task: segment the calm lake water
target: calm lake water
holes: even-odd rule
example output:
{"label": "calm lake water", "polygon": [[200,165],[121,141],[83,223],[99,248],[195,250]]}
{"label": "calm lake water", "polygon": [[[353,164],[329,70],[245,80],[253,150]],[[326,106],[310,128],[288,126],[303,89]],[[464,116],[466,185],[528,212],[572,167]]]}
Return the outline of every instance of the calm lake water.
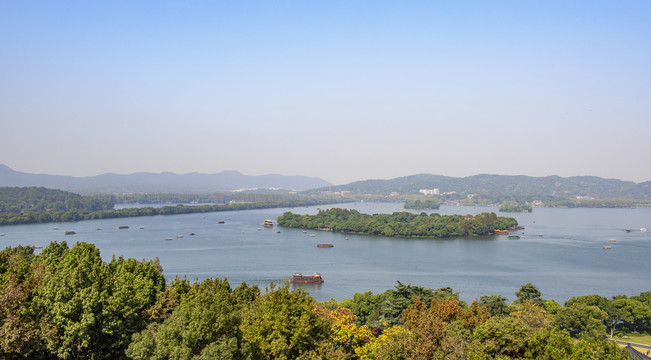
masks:
{"label": "calm lake water", "polygon": [[[227,278],[233,287],[244,281],[264,287],[271,282],[282,282],[296,272],[322,274],[326,283],[305,287],[318,301],[351,298],[355,292],[383,292],[400,282],[434,288],[449,286],[459,293],[462,300],[470,301],[486,294],[500,294],[512,300],[521,285],[530,282],[541,290],[544,298],[554,299],[561,303],[573,296],[592,294],[608,296],[619,294],[634,295],[651,290],[651,232],[641,232],[639,228],[651,228],[651,209],[562,209],[534,208],[532,213],[499,213],[496,208],[443,206],[434,212],[442,214],[476,214],[492,210],[502,216],[514,216],[525,229],[517,232],[520,240],[510,240],[505,236],[438,239],[406,239],[297,230],[279,227],[265,228],[261,226],[264,219],[275,219],[286,211],[315,215],[316,207],[270,209],[193,214],[0,227],[0,247],[23,245],[47,246],[51,241],[86,242],[95,244],[107,262],[114,255],[143,259],[159,258],[168,282],[176,276],[202,280],[209,277]],[[404,209],[398,203],[350,203],[319,207],[339,207],[359,210],[364,213],[390,213]],[[333,243],[333,248],[317,248],[316,243]],[[65,236],[64,231],[75,231],[77,235]],[[124,224],[130,229],[117,229]]]}

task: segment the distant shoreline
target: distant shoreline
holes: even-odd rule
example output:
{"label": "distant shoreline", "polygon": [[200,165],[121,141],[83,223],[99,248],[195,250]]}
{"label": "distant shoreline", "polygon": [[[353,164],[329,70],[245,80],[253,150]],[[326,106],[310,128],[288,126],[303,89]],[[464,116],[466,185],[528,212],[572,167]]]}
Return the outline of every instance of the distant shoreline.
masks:
{"label": "distant shoreline", "polygon": [[125,208],[117,210],[102,210],[98,211],[74,210],[36,213],[32,212],[21,214],[4,214],[0,215],[0,226],[35,224],[58,222],[71,222],[91,220],[148,216],[188,214],[193,213],[201,213],[257,209],[291,207],[333,204],[342,202],[332,199],[318,199],[313,200],[299,200],[280,202],[237,203],[220,205],[189,205],[164,206],[156,208],[152,207],[132,208]]}

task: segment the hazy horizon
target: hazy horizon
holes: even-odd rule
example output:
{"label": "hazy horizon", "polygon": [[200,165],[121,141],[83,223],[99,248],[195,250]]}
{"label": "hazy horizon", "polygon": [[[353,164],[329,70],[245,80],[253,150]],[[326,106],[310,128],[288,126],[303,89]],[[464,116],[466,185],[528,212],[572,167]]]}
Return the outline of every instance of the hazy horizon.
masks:
{"label": "hazy horizon", "polygon": [[1,79],[0,84],[0,162],[20,172],[78,176],[143,172],[210,173],[232,170],[248,175],[278,174],[318,177],[337,185],[367,179],[387,179],[423,173],[459,177],[486,174],[539,176],[594,176],[638,182],[651,181],[648,156],[651,152],[651,52],[647,38],[651,31],[651,2],[638,1],[450,2],[200,2],[0,2]]}
{"label": "hazy horizon", "polygon": [[[82,175],[78,176],[62,174],[34,173],[23,172],[10,167],[12,170],[30,174],[41,175],[71,176],[76,177],[90,177],[110,174],[113,175],[132,175],[138,173],[156,174],[167,173],[172,173],[178,175],[197,174],[208,175],[212,175],[223,172],[236,172],[246,176],[259,176],[270,175],[293,176],[305,176],[313,178],[319,178],[328,181],[327,179],[300,174],[281,174],[277,173],[255,174],[248,174],[237,170],[229,169],[211,173],[191,171],[182,173],[170,171],[152,172],[143,172],[121,173],[108,172],[91,175]],[[510,175],[491,173],[481,173],[464,176],[451,176],[443,174],[415,173],[413,174],[402,175],[392,178],[371,178],[354,180],[347,183],[332,183],[333,186],[344,185],[359,181],[374,180],[391,180],[397,178],[413,176],[427,174],[425,175],[445,176],[453,178],[462,178],[485,175],[494,176],[530,176],[528,175],[518,174]],[[610,180],[633,181],[615,178],[604,178],[602,179]],[[559,176],[556,174],[551,174],[549,175],[540,176],[540,177]],[[579,177],[586,176],[594,176],[592,175],[574,175]],[[562,178],[568,178],[573,176],[560,176]],[[639,184],[647,181],[636,182],[632,181]],[[6,164],[1,164],[7,166]]]}

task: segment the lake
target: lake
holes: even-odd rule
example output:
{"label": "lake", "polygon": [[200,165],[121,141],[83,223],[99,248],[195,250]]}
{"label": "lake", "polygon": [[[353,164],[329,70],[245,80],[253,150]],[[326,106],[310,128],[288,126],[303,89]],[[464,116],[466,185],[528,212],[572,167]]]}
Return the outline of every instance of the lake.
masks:
{"label": "lake", "polygon": [[[517,232],[520,240],[509,240],[505,235],[464,238],[428,239],[410,239],[296,230],[282,227],[264,228],[261,223],[266,219],[274,220],[285,211],[315,215],[319,208],[339,207],[358,210],[363,213],[388,213],[404,210],[399,203],[356,203],[308,207],[269,209],[115,219],[0,227],[0,246],[30,245],[47,246],[50,241],[87,242],[95,244],[108,262],[114,254],[140,259],[159,258],[168,282],[176,276],[202,280],[209,277],[227,278],[233,287],[244,281],[264,287],[271,282],[283,282],[296,272],[306,274],[321,273],[326,281],[322,284],[304,286],[319,301],[351,298],[355,292],[383,292],[401,282],[435,289],[449,285],[467,302],[488,294],[500,294],[512,300],[522,284],[531,282],[543,293],[543,297],[562,303],[573,296],[596,294],[609,297],[617,294],[634,295],[651,290],[651,233],[639,229],[651,227],[651,209],[591,209],[535,208],[532,213],[499,213],[495,207],[442,206],[437,212],[443,215],[495,212],[500,216],[514,216],[525,229]],[[317,248],[316,243],[333,243],[333,248]],[[75,235],[65,236],[64,231],[76,231]],[[130,226],[122,230],[117,226]]]}

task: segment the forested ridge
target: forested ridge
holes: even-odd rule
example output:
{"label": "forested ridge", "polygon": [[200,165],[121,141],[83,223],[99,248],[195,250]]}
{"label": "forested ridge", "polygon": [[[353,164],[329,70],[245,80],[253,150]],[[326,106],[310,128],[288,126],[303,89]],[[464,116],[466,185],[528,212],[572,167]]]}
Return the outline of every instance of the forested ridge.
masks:
{"label": "forested ridge", "polygon": [[591,176],[562,177],[558,176],[534,177],[529,176],[491,175],[485,174],[459,178],[438,175],[421,174],[384,180],[369,180],[359,181],[344,185],[326,187],[309,191],[309,192],[330,191],[338,192],[347,191],[353,194],[373,194],[390,195],[393,191],[402,194],[418,194],[420,189],[439,189],[441,194],[445,193],[454,192],[462,198],[469,194],[476,194],[483,197],[495,198],[500,202],[504,200],[523,200],[530,201],[538,199],[542,200],[546,198],[559,200],[581,196],[588,196],[601,199],[622,199],[647,201],[651,200],[651,181],[639,183],[614,179],[607,179]]}
{"label": "forested ridge", "polygon": [[518,224],[514,218],[506,217],[499,217],[494,213],[482,213],[474,216],[470,215],[442,215],[435,213],[428,215],[424,212],[417,214],[406,212],[395,212],[391,214],[363,214],[356,210],[334,208],[320,211],[315,215],[303,215],[286,212],[277,219],[278,225],[294,228],[316,229],[361,234],[410,237],[443,237],[477,235],[486,235],[498,230],[505,230]]}
{"label": "forested ridge", "polygon": [[0,251],[0,344],[0,357],[10,359],[308,359],[629,359],[629,354],[605,339],[609,334],[648,331],[651,318],[651,291],[632,297],[620,295],[611,299],[596,295],[573,297],[562,306],[552,300],[545,300],[534,284],[524,284],[515,294],[517,299],[510,303],[502,295],[488,294],[469,304],[458,299],[460,295],[447,286],[436,290],[402,283],[380,294],[358,293],[344,301],[317,302],[302,289],[292,290],[289,284],[271,285],[263,291],[256,286],[243,283],[233,288],[226,279],[210,279],[194,282],[177,278],[166,285],[159,262],[115,257],[109,262],[103,261],[97,248],[92,244],[78,243],[71,247],[64,242],[53,242],[36,255],[33,248],[20,246]]}
{"label": "forested ridge", "polygon": [[93,211],[113,209],[114,205],[113,197],[109,195],[88,195],[84,196],[66,191],[51,189],[40,187],[0,187],[0,214],[15,213],[38,212],[66,211],[71,210],[82,210]]}

